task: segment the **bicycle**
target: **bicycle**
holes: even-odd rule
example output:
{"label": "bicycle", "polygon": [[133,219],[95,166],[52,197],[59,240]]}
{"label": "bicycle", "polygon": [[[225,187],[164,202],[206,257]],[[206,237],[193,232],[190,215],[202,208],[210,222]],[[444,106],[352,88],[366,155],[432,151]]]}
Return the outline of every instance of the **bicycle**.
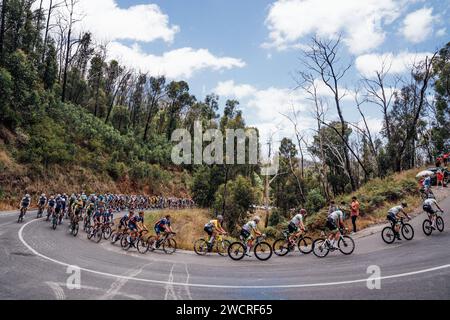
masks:
{"label": "bicycle", "polygon": [[113,232],[112,233],[110,238],[111,240],[111,244],[115,244],[117,241],[121,241],[122,237],[128,235],[128,228],[124,228],[122,231],[118,230],[118,229]]}
{"label": "bicycle", "polygon": [[[272,246],[264,240],[266,239],[266,235],[262,235],[255,238],[255,245],[253,246],[253,250],[255,255],[257,259],[262,261],[266,261],[271,258],[273,253]],[[244,256],[247,255],[247,250],[248,246],[244,242],[241,236],[241,241],[235,242],[231,244],[228,248],[228,256],[233,260],[237,261],[243,259]]]}
{"label": "bicycle", "polygon": [[46,221],[49,221],[51,216],[53,216],[54,212],[54,208],[53,207],[49,207],[48,206],[47,211]]}
{"label": "bicycle", "polygon": [[110,237],[112,233],[111,227],[109,226],[114,224],[110,222],[106,222],[102,224],[101,228],[102,234],[105,240],[109,240]]}
{"label": "bicycle", "polygon": [[167,254],[172,254],[176,251],[177,247],[177,243],[176,242],[173,238],[176,234],[175,232],[169,233],[165,232],[162,238],[157,241],[156,240],[156,236],[150,236],[147,241],[148,248],[149,249],[147,250],[152,252],[162,247],[162,250]]}
{"label": "bicycle", "polygon": [[72,220],[69,229],[71,234],[75,237],[76,237],[79,231],[79,225],[78,218],[76,217],[73,219]]}
{"label": "bicycle", "polygon": [[44,205],[39,205],[37,213],[37,219],[42,218],[44,210]]}
{"label": "bicycle", "polygon": [[83,219],[83,229],[86,233],[88,231],[91,226],[91,217],[87,214],[86,213]]}
{"label": "bicycle", "polygon": [[28,208],[22,207],[20,210],[19,216],[18,219],[18,223],[22,223],[24,219],[23,219],[26,213],[27,209]]}
{"label": "bicycle", "polygon": [[134,237],[130,235],[130,239],[131,241],[128,240],[128,236],[123,236],[121,239],[121,245],[124,250],[127,251],[132,247],[135,247],[138,251],[139,253],[144,254],[149,250],[148,241],[144,240],[144,233],[148,233],[148,230],[145,230],[145,229],[138,232],[138,236]]}
{"label": "bicycle", "polygon": [[427,192],[425,189],[426,188],[420,188],[420,193],[422,200],[425,200],[429,198],[435,199],[435,196],[431,189],[432,188],[428,188]]}
{"label": "bicycle", "polygon": [[299,236],[294,236],[292,243],[289,239],[290,236],[288,231],[286,229],[283,233],[283,238],[277,239],[273,244],[273,249],[274,253],[278,256],[284,256],[291,252],[295,251],[296,244],[302,254],[310,254],[313,250],[313,238],[303,235],[307,232],[305,231]]}
{"label": "bicycle", "polygon": [[88,240],[95,239],[93,240],[97,243],[99,243],[103,237],[103,233],[101,227],[102,226],[91,226],[88,231],[87,236]]}
{"label": "bicycle", "polygon": [[[391,225],[392,226],[388,226],[383,229],[381,234],[382,236],[383,241],[387,243],[387,244],[391,244],[395,241],[396,237],[395,232],[395,224],[390,221]],[[413,227],[409,224],[404,222],[404,218],[402,216],[398,222],[401,224],[400,231],[404,239],[408,240],[409,241],[413,239],[414,235],[414,231]]]}
{"label": "bicycle", "polygon": [[[422,227],[423,231],[426,236],[430,236],[432,233],[434,228],[432,228],[431,214],[428,214],[428,218],[423,221]],[[439,215],[438,216],[436,211],[436,213],[434,213],[436,216],[436,220],[435,222],[436,228],[439,232],[443,232],[444,228],[444,222],[443,218]],[[440,212],[443,213],[443,211]]]}
{"label": "bicycle", "polygon": [[340,237],[338,241],[338,248],[331,247],[331,242],[326,238],[322,238],[316,239],[313,243],[313,252],[316,257],[323,258],[327,256],[331,252],[338,250],[344,255],[348,255],[352,254],[355,248],[355,244],[353,239],[347,235],[347,230],[340,228]]}
{"label": "bicycle", "polygon": [[231,244],[230,240],[223,239],[223,235],[219,234],[221,235],[217,235],[212,245],[206,240],[202,238],[197,240],[194,244],[194,250],[196,254],[201,255],[205,255],[209,252],[212,252],[215,247],[216,252],[221,256],[225,256],[227,254],[228,248]]}
{"label": "bicycle", "polygon": [[53,231],[54,230],[56,230],[58,223],[58,216],[55,212],[54,210],[52,213],[52,217],[51,222]]}

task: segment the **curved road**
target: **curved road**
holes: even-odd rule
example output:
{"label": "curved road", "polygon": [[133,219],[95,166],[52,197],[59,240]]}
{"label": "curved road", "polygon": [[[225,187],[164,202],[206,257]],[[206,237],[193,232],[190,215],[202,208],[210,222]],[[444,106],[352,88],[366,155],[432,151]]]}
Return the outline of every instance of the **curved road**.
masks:
{"label": "curved road", "polygon": [[[215,299],[419,299],[450,299],[450,202],[449,198],[440,202],[446,213],[444,217],[446,228],[443,233],[435,232],[429,237],[424,236],[421,226],[424,219],[423,214],[412,220],[415,231],[414,239],[408,242],[404,240],[390,245],[384,244],[379,233],[355,239],[356,250],[350,257],[335,252],[322,259],[309,255],[293,253],[285,257],[272,257],[268,262],[261,262],[253,258],[245,258],[241,261],[235,262],[228,258],[214,255],[202,257],[186,252],[179,252],[170,256],[157,252],[142,255],[133,250],[126,252],[104,240],[99,245],[88,240],[82,230],[75,240],[68,232],[66,224],[53,231],[48,223],[42,220],[33,220],[34,212],[27,215],[24,225],[16,223],[17,213],[0,213],[0,299],[173,299],[177,300],[192,299],[196,300]],[[368,282],[374,284],[379,279],[380,289],[369,289],[367,283],[369,266],[377,266],[380,271],[379,277]],[[78,289],[66,285],[73,279],[74,265],[78,268],[81,282]]]}

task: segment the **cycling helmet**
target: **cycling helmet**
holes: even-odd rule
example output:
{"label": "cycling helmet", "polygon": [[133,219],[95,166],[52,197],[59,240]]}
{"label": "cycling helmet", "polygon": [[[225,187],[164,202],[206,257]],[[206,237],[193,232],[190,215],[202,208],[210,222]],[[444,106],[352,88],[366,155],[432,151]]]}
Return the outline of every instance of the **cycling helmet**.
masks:
{"label": "cycling helmet", "polygon": [[41,193],[41,197],[45,197],[45,196],[44,192],[42,195]]}
{"label": "cycling helmet", "polygon": [[404,202],[400,205],[403,205],[401,206],[405,208],[408,207],[408,204],[405,202]]}
{"label": "cycling helmet", "polygon": [[300,214],[305,215],[307,214],[307,211],[305,209],[301,209],[300,212]]}
{"label": "cycling helmet", "polygon": [[255,216],[253,219],[253,221],[257,222],[258,224],[260,222],[261,218],[259,216]]}
{"label": "cycling helmet", "polygon": [[224,219],[222,215],[218,215],[217,218],[217,220],[222,221],[224,220],[222,219]]}
{"label": "cycling helmet", "polygon": [[26,198],[30,198],[30,195],[28,194],[25,195]]}

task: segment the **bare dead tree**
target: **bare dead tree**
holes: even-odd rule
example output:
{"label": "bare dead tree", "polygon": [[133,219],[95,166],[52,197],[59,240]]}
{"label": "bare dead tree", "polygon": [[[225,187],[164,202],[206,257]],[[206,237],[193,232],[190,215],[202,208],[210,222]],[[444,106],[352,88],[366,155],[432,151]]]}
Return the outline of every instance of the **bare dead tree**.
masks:
{"label": "bare dead tree", "polygon": [[335,40],[322,40],[317,37],[314,37],[311,44],[308,49],[303,51],[303,56],[302,61],[305,67],[317,74],[325,85],[331,92],[333,96],[335,105],[341,124],[341,131],[340,136],[345,140],[344,143],[345,144],[344,153],[346,165],[346,170],[349,174],[352,190],[356,190],[356,183],[351,171],[351,167],[349,153],[349,148],[348,139],[345,132],[345,120],[342,112],[341,101],[346,95],[346,93],[341,91],[339,84],[348,71],[351,67],[351,64],[346,64],[342,67],[340,67],[341,62],[338,56],[341,37]]}
{"label": "bare dead tree", "polygon": [[385,58],[382,62],[380,70],[375,71],[375,78],[366,77],[361,80],[366,91],[366,100],[369,102],[379,106],[383,114],[384,126],[388,143],[390,143],[392,134],[392,127],[389,116],[389,111],[394,100],[398,83],[402,80],[398,77],[393,77],[392,81],[389,84],[386,79],[391,69],[392,61],[388,61]]}

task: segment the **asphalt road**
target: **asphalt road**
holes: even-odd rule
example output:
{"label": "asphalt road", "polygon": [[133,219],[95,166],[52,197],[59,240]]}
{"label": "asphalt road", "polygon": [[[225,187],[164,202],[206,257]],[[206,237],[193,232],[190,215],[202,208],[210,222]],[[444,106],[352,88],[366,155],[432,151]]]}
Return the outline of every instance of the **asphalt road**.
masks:
{"label": "asphalt road", "polygon": [[[104,240],[99,244],[89,241],[82,230],[76,239],[68,233],[67,221],[54,232],[47,221],[34,219],[34,213],[28,213],[23,224],[17,224],[17,213],[0,213],[0,299],[147,299],[156,300],[172,299],[179,300],[238,299],[251,300],[272,299],[450,299],[450,197],[440,203],[446,212],[443,216],[446,226],[443,233],[435,232],[429,238],[423,234],[421,226],[425,216],[421,215],[411,221],[416,234],[412,241],[405,240],[388,245],[383,242],[379,233],[356,239],[356,250],[350,257],[337,252],[330,253],[326,258],[320,259],[312,255],[303,255],[297,252],[284,257],[273,256],[268,262],[262,262],[250,257],[236,263],[229,258],[214,255],[201,257],[192,253],[178,252],[173,255],[165,255],[162,251],[140,255],[134,248],[128,253]],[[74,276],[73,270],[79,270],[80,287],[72,288]],[[379,268],[380,274],[375,276],[367,270],[372,266]],[[377,289],[368,289],[368,284],[379,285]],[[369,276],[377,277],[368,281]]]}

